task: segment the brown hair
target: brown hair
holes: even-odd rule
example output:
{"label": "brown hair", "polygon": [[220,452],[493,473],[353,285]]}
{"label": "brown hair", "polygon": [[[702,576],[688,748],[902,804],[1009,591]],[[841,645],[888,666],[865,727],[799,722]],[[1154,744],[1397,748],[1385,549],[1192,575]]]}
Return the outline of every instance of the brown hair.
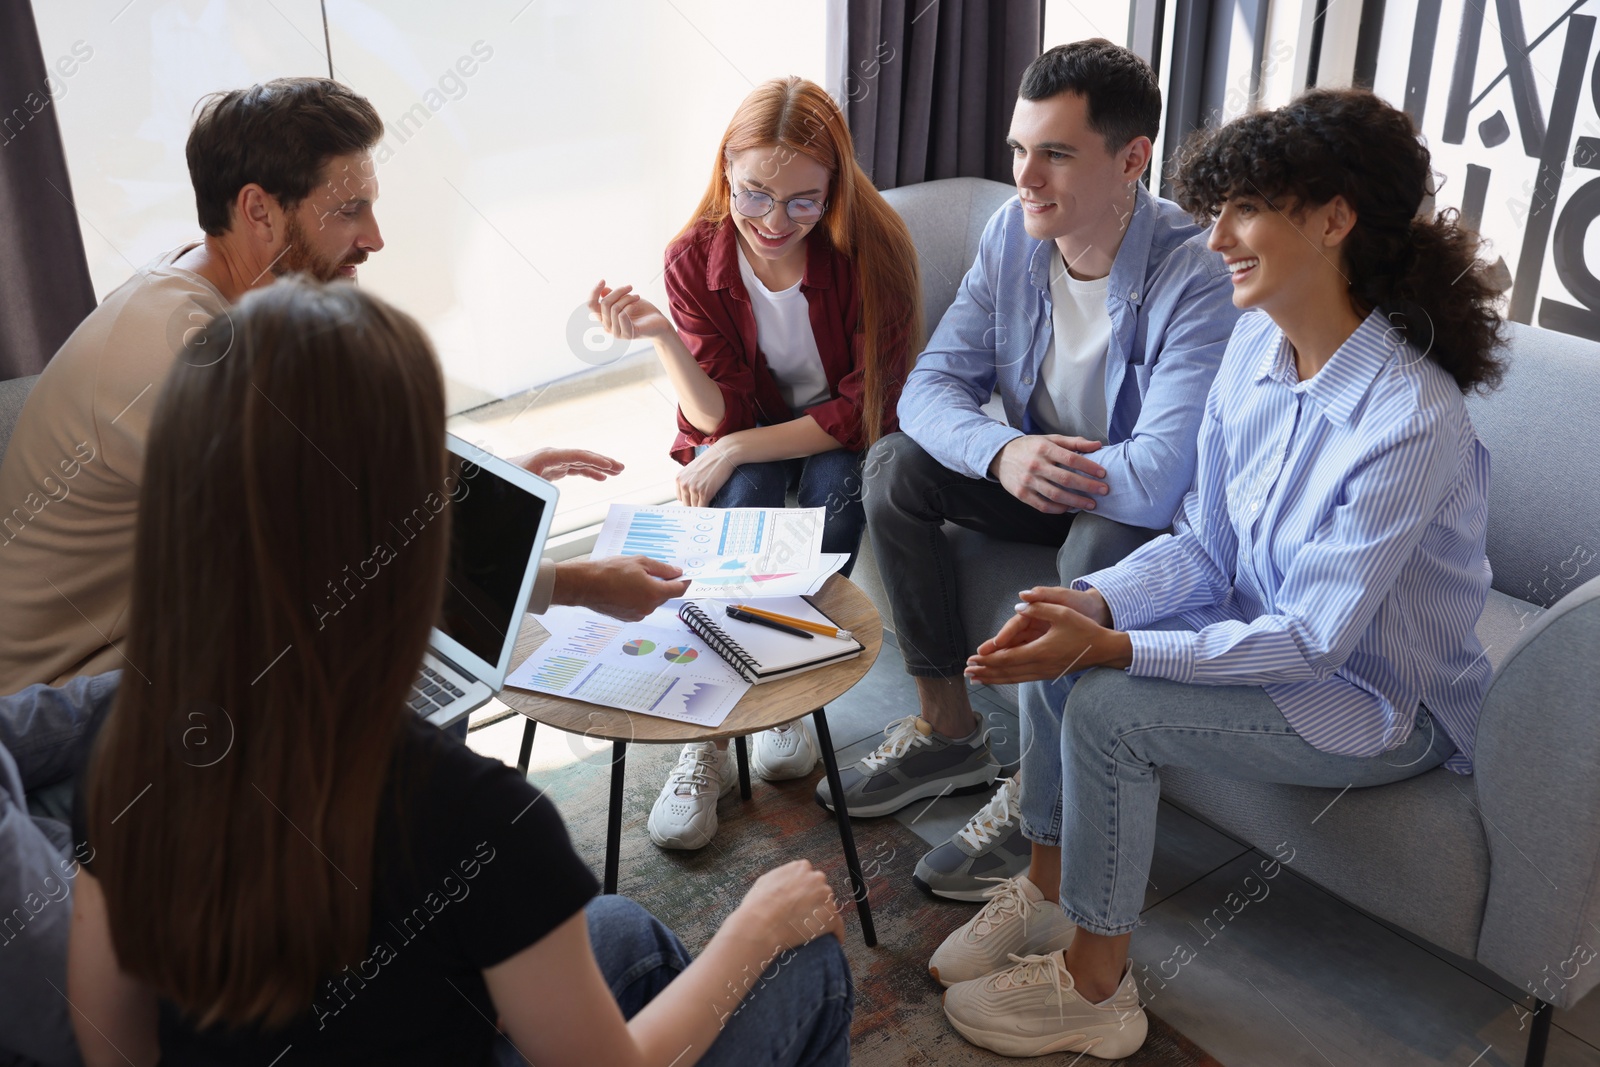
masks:
{"label": "brown hair", "polygon": [[245,184],[257,183],[287,211],[300,203],[320,180],[322,169],[331,158],[373,148],[382,138],[385,126],[371,102],[335,81],[322,78],[280,78],[243,89],[212,93],[197,104],[197,115],[186,145],[186,157],[195,195],[199,224],[206,234],[218,236],[230,229],[232,204]]}
{"label": "brown hair", "polygon": [[729,216],[731,196],[725,170],[730,155],[750,148],[771,147],[806,154],[827,169],[831,178],[827,211],[814,234],[821,234],[835,250],[854,260],[862,299],[863,393],[861,406],[864,438],[869,446],[881,436],[884,408],[893,400],[922,345],[922,305],[917,253],[903,220],[879,193],[855,159],[852,140],[844,118],[834,101],[820,86],[794,75],[762,83],[739,105],[722,138],[708,188],[683,233],[704,221],[719,225]]}
{"label": "brown hair", "polygon": [[168,379],[155,412],[145,461],[124,683],[90,756],[86,821],[120,966],[204,1026],[216,1023],[279,1025],[307,1010],[319,979],[362,958],[368,946],[376,826],[386,775],[411,712],[404,705],[440,604],[448,547],[448,509],[385,559],[337,614],[315,612],[331,581],[396,539],[389,525],[445,485],[444,392],[436,356],[416,321],[352,286],[290,278],[250,294],[194,338]]}

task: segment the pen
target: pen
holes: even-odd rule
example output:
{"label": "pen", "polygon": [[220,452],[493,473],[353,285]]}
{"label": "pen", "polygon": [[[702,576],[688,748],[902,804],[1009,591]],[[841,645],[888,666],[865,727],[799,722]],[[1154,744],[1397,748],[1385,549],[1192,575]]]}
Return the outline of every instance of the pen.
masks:
{"label": "pen", "polygon": [[733,605],[740,611],[750,615],[755,615],[812,633],[844,640],[852,640],[853,633],[830,624],[819,623],[789,616],[744,604]]}
{"label": "pen", "polygon": [[813,639],[813,634],[796,626],[792,626],[761,614],[757,614],[747,611],[735,606],[730,605],[725,609],[728,616],[737,620],[761,625],[807,639]]}

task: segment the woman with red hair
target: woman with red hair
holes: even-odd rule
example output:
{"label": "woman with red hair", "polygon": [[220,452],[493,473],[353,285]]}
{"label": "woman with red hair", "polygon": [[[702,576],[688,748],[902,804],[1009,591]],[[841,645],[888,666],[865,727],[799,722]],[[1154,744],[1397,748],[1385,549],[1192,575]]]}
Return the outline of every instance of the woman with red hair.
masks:
{"label": "woman with red hair", "polygon": [[[856,163],[850,134],[838,106],[818,85],[792,75],[759,85],[740,105],[722,138],[707,191],[683,231],[667,249],[665,275],[672,320],[628,286],[596,285],[588,304],[609,333],[622,338],[649,337],[679,398],[678,433],[671,453],[685,466],[677,477],[677,498],[688,506],[781,507],[793,488],[801,506],[827,508],[822,550],[849,554],[848,574],[865,527],[860,466],[864,450],[897,427],[896,402],[921,338],[922,311],[916,253],[905,225]],[[651,837],[662,847],[694,849],[707,845],[716,831],[716,801],[735,781],[724,743],[686,746],[651,815]],[[751,759],[757,774],[770,780],[804,777],[820,756],[809,727],[799,724],[758,734]]]}

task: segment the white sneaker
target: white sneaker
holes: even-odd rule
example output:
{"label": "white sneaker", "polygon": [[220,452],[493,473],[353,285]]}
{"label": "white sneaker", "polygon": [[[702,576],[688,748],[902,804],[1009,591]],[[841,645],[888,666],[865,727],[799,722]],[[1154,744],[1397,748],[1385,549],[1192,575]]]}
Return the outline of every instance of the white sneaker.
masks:
{"label": "white sneaker", "polygon": [[702,848],[712,840],[718,828],[717,799],[733,790],[737,780],[737,770],[730,750],[718,750],[712,742],[685,744],[678,761],[653,805],[648,822],[650,838],[658,846],[671,849],[694,850]]}
{"label": "white sneaker", "polygon": [[820,749],[811,723],[803,719],[755,734],[750,755],[751,767],[758,777],[768,781],[790,780],[805,777],[812,772],[820,758]]}
{"label": "white sneaker", "polygon": [[1130,963],[1116,992],[1106,1001],[1093,1005],[1077,992],[1060,951],[1043,955],[1011,956],[1014,966],[949,988],[944,997],[944,1012],[957,1031],[972,1044],[1012,1057],[1033,1057],[1059,1052],[1087,1053],[1102,1059],[1120,1059],[1135,1053],[1145,1041],[1149,1024],[1141,1007]]}
{"label": "white sneaker", "polygon": [[986,976],[1004,967],[1013,956],[1051,953],[1068,947],[1077,929],[1066,917],[1056,903],[1049,902],[1024,873],[1008,879],[998,880],[988,891],[988,902],[971,920],[949,935],[929,960],[929,973],[945,987]]}

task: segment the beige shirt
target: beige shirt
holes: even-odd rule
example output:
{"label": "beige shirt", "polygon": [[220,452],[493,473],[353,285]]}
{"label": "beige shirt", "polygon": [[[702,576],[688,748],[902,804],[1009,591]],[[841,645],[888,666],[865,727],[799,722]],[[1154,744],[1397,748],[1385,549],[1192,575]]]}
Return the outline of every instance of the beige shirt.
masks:
{"label": "beige shirt", "polygon": [[45,369],[24,406],[0,466],[0,695],[37,683],[61,683],[77,675],[131,667],[116,646],[126,637],[138,502],[146,440],[161,385],[189,336],[227,306],[220,292],[200,275],[170,265],[194,245],[186,245],[156,258],[105,299],[73,332]]}

